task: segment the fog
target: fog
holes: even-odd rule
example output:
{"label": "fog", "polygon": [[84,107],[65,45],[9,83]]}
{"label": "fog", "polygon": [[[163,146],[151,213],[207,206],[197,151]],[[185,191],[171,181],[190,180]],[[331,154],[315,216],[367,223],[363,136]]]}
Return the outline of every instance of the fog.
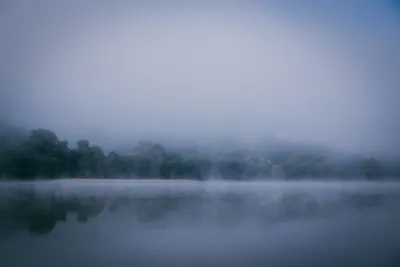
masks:
{"label": "fog", "polygon": [[[400,98],[400,49],[399,5],[392,1],[252,1],[108,1],[13,0],[0,2],[0,127],[9,124],[27,129],[46,128],[56,133],[60,140],[68,139],[70,148],[47,131],[34,132],[26,139],[16,130],[3,138],[0,159],[0,206],[0,266],[206,266],[400,266],[400,191],[399,184],[381,178],[399,173],[396,160],[380,165],[375,158],[355,157],[331,151],[362,152],[367,156],[378,156],[382,153],[400,153],[400,119],[397,105]],[[201,144],[203,149],[192,154],[206,156],[205,160],[182,156],[170,157],[190,151],[169,145],[172,140],[177,144]],[[166,148],[149,143],[154,154],[132,155],[136,141],[144,139],[162,143]],[[381,182],[358,182],[332,181],[336,174],[347,180],[354,176]],[[296,155],[309,144],[320,144],[324,149],[310,150],[312,155]],[[76,179],[18,182],[14,179],[60,178],[67,176]],[[255,144],[255,153],[229,154],[230,149],[245,150]],[[315,181],[278,181],[278,177],[284,177],[287,170],[287,178],[311,178]],[[85,141],[74,150],[73,143],[79,139],[89,139],[91,146]],[[227,154],[219,160],[221,146],[228,147]],[[246,141],[246,146],[235,146],[232,141]],[[290,146],[295,153],[278,154]],[[219,176],[240,181],[216,181]],[[257,140],[272,139],[260,146]],[[333,156],[320,158],[320,151]],[[189,181],[184,178],[195,178],[204,181]],[[108,179],[80,179],[76,177]],[[113,179],[117,177],[138,179]]]}
{"label": "fog", "polygon": [[389,1],[371,1],[367,3],[322,1],[315,3],[242,1],[206,3],[185,3],[178,1],[167,4],[156,1],[146,3],[138,1],[112,3],[108,1],[68,2],[42,0],[33,2],[25,1],[10,1],[1,3],[0,36],[2,120],[30,128],[43,127],[53,129],[63,138],[74,140],[78,138],[89,138],[104,142],[149,138],[170,137],[195,140],[232,137],[247,139],[257,139],[269,134],[296,141],[317,142],[347,150],[390,151],[398,149],[396,139],[399,132],[398,110],[394,108],[398,97],[400,56],[399,29],[395,16],[396,11]]}
{"label": "fog", "polygon": [[349,182],[196,182],[127,181],[118,183],[104,182],[64,181],[25,183],[0,183],[0,239],[0,265],[12,267],[29,265],[38,266],[245,266],[386,266],[398,266],[400,241],[399,214],[399,185],[395,183]]}

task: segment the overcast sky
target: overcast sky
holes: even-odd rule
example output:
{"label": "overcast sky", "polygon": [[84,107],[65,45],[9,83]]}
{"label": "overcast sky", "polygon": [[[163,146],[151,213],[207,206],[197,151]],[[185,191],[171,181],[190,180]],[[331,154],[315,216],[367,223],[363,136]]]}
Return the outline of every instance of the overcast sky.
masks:
{"label": "overcast sky", "polygon": [[385,0],[368,1],[208,1],[171,1],[167,4],[160,1],[19,1],[0,2],[0,53],[1,117],[13,123],[29,127],[45,127],[54,130],[63,138],[92,137],[121,139],[157,136],[172,136],[180,138],[240,137],[257,138],[268,133],[293,140],[312,141],[346,149],[391,150],[400,149],[400,124],[398,103],[400,99],[400,26],[393,3]]}

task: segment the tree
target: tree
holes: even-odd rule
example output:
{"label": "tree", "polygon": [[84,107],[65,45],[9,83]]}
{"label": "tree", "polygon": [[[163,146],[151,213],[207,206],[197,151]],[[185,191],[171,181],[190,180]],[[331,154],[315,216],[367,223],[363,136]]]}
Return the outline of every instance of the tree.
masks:
{"label": "tree", "polygon": [[103,150],[98,146],[91,146],[88,140],[77,140],[77,146],[72,152],[73,157],[72,162],[77,163],[77,174],[86,177],[99,177],[104,176],[105,172],[105,168],[106,160]]}
{"label": "tree", "polygon": [[360,166],[362,172],[365,177],[369,179],[374,179],[378,178],[382,176],[382,172],[380,164],[376,159],[372,157],[373,158],[366,158],[361,161]]}
{"label": "tree", "polygon": [[166,152],[164,147],[162,145],[148,141],[139,141],[137,145],[134,150],[135,154],[143,157],[147,157],[154,160],[162,160],[166,156]]}
{"label": "tree", "polygon": [[113,176],[117,176],[128,177],[133,175],[135,170],[135,157],[130,155],[120,155],[116,152],[114,151],[109,153],[105,159],[105,176],[108,177]]}
{"label": "tree", "polygon": [[21,178],[48,177],[57,177],[63,174],[66,168],[64,164],[68,154],[68,147],[66,141],[60,141],[55,133],[49,130],[43,129],[35,129],[37,130],[32,130],[28,136],[12,149],[8,150],[3,157],[3,162],[5,162],[5,172],[9,175]]}
{"label": "tree", "polygon": [[270,176],[274,178],[286,178],[286,176],[285,172],[281,166],[276,164],[272,166]]}
{"label": "tree", "polygon": [[307,149],[289,146],[256,149],[256,151],[242,147],[214,152],[210,151],[199,153],[173,153],[167,150],[160,144],[147,141],[139,141],[132,154],[119,154],[115,152],[111,152],[106,155],[101,147],[93,145],[87,140],[83,139],[76,142],[76,147],[70,149],[67,141],[59,140],[58,136],[51,130],[41,128],[26,132],[22,130],[10,127],[0,127],[0,177],[6,177],[23,179],[69,177],[128,177],[137,176],[143,178],[155,177],[174,178],[205,179],[212,172],[226,179],[238,180],[248,178],[274,177],[289,178],[315,178],[338,177],[346,179],[365,177],[369,179],[380,179],[384,177],[400,177],[400,161],[396,158],[381,160],[371,157],[333,153],[326,150]]}
{"label": "tree", "polygon": [[138,176],[149,177],[156,177],[160,176],[160,168],[162,163],[166,156],[166,150],[162,145],[155,143],[147,141],[140,141],[134,150],[136,158],[136,171]]}
{"label": "tree", "polygon": [[169,154],[163,161],[160,167],[160,173],[161,177],[167,178],[171,178],[180,177],[184,172],[183,160],[181,156],[177,154]]}
{"label": "tree", "polygon": [[272,162],[267,159],[263,157],[255,157],[248,160],[246,165],[246,169],[244,175],[244,176],[250,178],[254,178],[269,177],[270,171],[272,166]]}
{"label": "tree", "polygon": [[203,157],[193,157],[186,160],[189,162],[189,166],[193,166],[189,175],[189,177],[197,178],[198,179],[203,180],[210,175],[212,164],[211,160]]}
{"label": "tree", "polygon": [[151,170],[152,168],[152,162],[150,158],[143,156],[135,156],[135,172],[138,177],[145,178],[150,177],[152,172]]}
{"label": "tree", "polygon": [[238,180],[243,178],[243,175],[246,168],[246,163],[242,161],[237,160],[221,159],[216,162],[217,171],[223,178],[231,180]]}
{"label": "tree", "polygon": [[37,130],[32,130],[29,136],[27,141],[27,145],[31,147],[33,149],[38,153],[45,154],[50,154],[59,141],[57,135],[53,132],[49,130],[45,129],[35,129]]}
{"label": "tree", "polygon": [[5,172],[7,176],[25,179],[28,179],[37,177],[39,172],[38,169],[38,165],[39,163],[36,154],[25,148],[21,147],[7,153],[5,157]]}

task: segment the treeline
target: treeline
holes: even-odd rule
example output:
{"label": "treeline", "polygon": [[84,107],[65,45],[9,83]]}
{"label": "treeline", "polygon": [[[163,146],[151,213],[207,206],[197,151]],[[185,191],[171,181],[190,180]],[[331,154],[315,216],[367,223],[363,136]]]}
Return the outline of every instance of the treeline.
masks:
{"label": "treeline", "polygon": [[212,154],[181,154],[175,151],[168,151],[162,144],[146,141],[141,141],[128,153],[123,154],[113,151],[107,153],[100,147],[92,144],[87,140],[78,140],[74,146],[70,146],[67,141],[60,140],[54,132],[46,129],[35,129],[28,133],[15,129],[2,129],[0,133],[0,174],[3,179],[32,179],[70,177],[89,178],[153,178],[176,179],[180,178],[201,180],[209,178],[240,180],[246,179],[271,178],[293,179],[308,178],[356,178],[379,179],[389,177],[400,177],[400,163],[395,161],[380,161],[371,157],[341,157],[328,153],[322,153],[314,151],[268,151],[268,148],[261,152],[254,153],[250,150],[233,150],[229,148]]}
{"label": "treeline", "polygon": [[209,173],[211,168],[211,163],[207,158],[195,157],[186,158],[175,153],[167,152],[162,145],[146,141],[139,142],[131,154],[120,154],[114,151],[106,154],[100,146],[90,144],[88,140],[79,140],[74,147],[70,147],[67,141],[60,140],[54,132],[46,129],[36,129],[27,134],[14,131],[3,131],[0,136],[0,172],[3,178],[17,178],[24,179],[70,177],[93,178],[118,178],[122,177],[137,178],[176,178],[180,177],[201,179],[206,177]]}

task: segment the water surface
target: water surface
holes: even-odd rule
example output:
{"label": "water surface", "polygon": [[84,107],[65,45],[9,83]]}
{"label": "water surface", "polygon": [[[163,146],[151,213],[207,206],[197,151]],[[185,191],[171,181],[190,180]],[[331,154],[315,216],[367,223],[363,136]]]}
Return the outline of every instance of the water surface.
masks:
{"label": "water surface", "polygon": [[232,266],[400,266],[400,183],[350,182],[249,182],[133,181],[58,181],[25,183],[7,182],[0,184],[0,266],[14,267],[21,266]]}

